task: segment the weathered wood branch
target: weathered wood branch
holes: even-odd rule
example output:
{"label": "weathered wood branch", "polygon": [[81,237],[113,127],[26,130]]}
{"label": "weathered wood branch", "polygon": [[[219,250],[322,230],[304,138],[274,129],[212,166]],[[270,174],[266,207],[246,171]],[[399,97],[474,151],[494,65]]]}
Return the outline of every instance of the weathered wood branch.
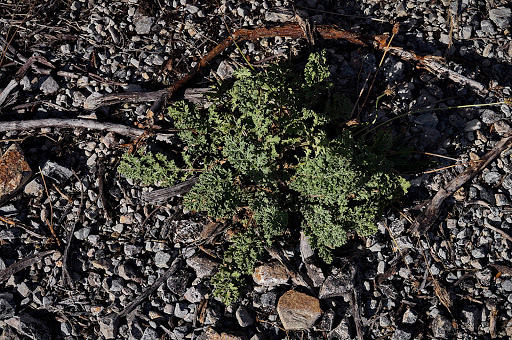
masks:
{"label": "weathered wood branch", "polygon": [[[161,109],[162,105],[180,88],[194,77],[218,55],[235,42],[271,37],[277,37],[308,38],[307,34],[298,23],[290,23],[286,25],[270,28],[244,29],[238,30],[215,47],[200,60],[198,64],[191,72],[171,86],[163,90],[148,92],[137,92],[117,94],[109,94],[91,99],[84,105],[86,109],[95,109],[102,106],[125,102],[154,102],[150,110],[154,113]],[[422,67],[439,76],[444,76],[462,85],[470,87],[479,95],[484,95],[487,91],[484,85],[476,81],[455,72],[440,63],[438,58],[430,56],[423,57],[399,47],[387,46],[388,35],[365,37],[340,29],[334,26],[320,25],[312,28],[312,34],[327,40],[336,39],[342,39],[361,46],[373,46],[378,49],[399,57],[404,60],[416,62]]]}
{"label": "weathered wood branch", "polygon": [[454,193],[463,185],[474,177],[495,159],[504,151],[512,146],[512,133],[509,133],[497,143],[495,147],[484,155],[479,161],[473,163],[454,179],[450,182],[446,188],[440,189],[432,199],[427,202],[427,208],[416,219],[410,229],[411,233],[418,236],[429,230],[439,216],[441,206],[445,199]]}
{"label": "weathered wood branch", "polygon": [[146,202],[153,204],[157,204],[175,196],[187,193],[193,186],[197,181],[199,177],[193,177],[181,183],[175,185],[171,187],[160,189],[149,192],[142,192],[142,199]]}
{"label": "weathered wood branch", "polygon": [[[86,119],[63,119],[51,118],[49,119],[43,119],[20,121],[0,122],[0,132],[30,130],[42,128],[55,127],[77,129],[88,129],[112,132],[122,135],[132,137],[138,137],[145,133],[146,130],[123,125]],[[172,133],[154,133],[158,136],[164,137],[175,136]]]}

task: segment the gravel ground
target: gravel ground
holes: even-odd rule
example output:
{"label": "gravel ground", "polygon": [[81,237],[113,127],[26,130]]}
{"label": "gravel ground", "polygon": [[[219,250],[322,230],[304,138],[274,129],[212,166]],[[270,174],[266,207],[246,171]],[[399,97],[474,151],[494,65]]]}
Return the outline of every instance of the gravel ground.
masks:
{"label": "gravel ground", "polygon": [[[405,174],[412,184],[409,195],[384,215],[376,235],[365,238],[355,237],[337,252],[333,265],[322,264],[299,235],[278,245],[284,254],[313,284],[309,291],[269,256],[257,270],[242,300],[227,307],[213,297],[209,281],[218,265],[223,244],[198,246],[203,240],[203,230],[211,225],[203,216],[182,210],[179,197],[158,205],[145,203],[142,194],[151,190],[118,175],[116,168],[132,137],[89,129],[42,128],[25,131],[1,132],[0,149],[23,155],[31,171],[19,166],[24,176],[12,176],[13,161],[0,161],[2,184],[16,177],[22,187],[18,194],[0,198],[0,299],[0,335],[6,339],[392,339],[509,339],[512,335],[512,281],[511,216],[512,174],[510,151],[505,152],[443,203],[440,218],[424,236],[412,236],[410,225],[421,209],[418,205],[433,196],[510,132],[511,110],[506,104],[433,111],[424,109],[499,102],[511,95],[512,7],[506,0],[378,1],[206,1],[202,0],[42,1],[4,0],[0,5],[0,42],[3,52],[0,63],[0,111],[2,121],[85,118],[131,126],[144,126],[151,102],[126,102],[89,109],[99,96],[134,91],[145,92],[163,89],[189,73],[206,53],[237,29],[285,24],[295,20],[295,12],[312,24],[333,25],[367,37],[391,32],[395,21],[401,25],[391,44],[422,55],[434,56],[451,70],[482,84],[489,90],[479,93],[440,74],[422,69],[417,64],[388,54],[384,59],[362,113],[363,118],[382,121],[410,111],[421,111],[394,121],[392,128],[401,135],[405,144],[417,152],[409,163],[437,162],[427,169],[445,169],[427,173],[412,172]],[[300,63],[311,50],[328,49],[334,86],[355,101],[363,88],[368,88],[380,64],[383,53],[373,48],[360,46],[344,41],[316,41],[313,47],[304,39],[275,37],[243,42],[238,45],[254,64],[289,59]],[[213,60],[189,86],[202,89],[217,80],[227,79],[244,61],[232,46]],[[159,151],[169,147],[166,142],[149,140],[151,147]],[[35,61],[23,74],[17,73],[30,58]],[[380,98],[377,112],[374,104],[387,88],[390,94]],[[147,298],[143,295],[152,284],[156,288]],[[66,262],[65,246],[71,244]]]}

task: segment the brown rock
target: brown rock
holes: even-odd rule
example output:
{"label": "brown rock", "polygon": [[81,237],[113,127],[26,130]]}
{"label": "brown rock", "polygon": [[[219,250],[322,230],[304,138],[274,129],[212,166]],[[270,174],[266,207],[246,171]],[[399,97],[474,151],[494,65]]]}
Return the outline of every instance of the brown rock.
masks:
{"label": "brown rock", "polygon": [[25,185],[32,175],[32,171],[25,160],[22,149],[17,145],[13,143],[7,150],[0,159],[0,204],[4,202],[11,197],[20,189]]}
{"label": "brown rock", "polygon": [[279,300],[277,307],[277,310],[284,328],[287,330],[298,330],[311,328],[322,314],[322,312],[318,299],[296,291],[290,290],[283,295]]}
{"label": "brown rock", "polygon": [[284,266],[278,262],[272,262],[257,267],[252,275],[254,280],[258,285],[267,286],[274,286],[284,284],[289,280],[290,276]]}

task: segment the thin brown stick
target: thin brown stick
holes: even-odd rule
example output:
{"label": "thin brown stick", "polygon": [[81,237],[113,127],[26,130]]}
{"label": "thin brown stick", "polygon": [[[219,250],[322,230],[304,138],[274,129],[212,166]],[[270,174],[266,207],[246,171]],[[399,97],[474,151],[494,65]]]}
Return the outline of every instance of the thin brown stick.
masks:
{"label": "thin brown stick", "polygon": [[175,258],[167,271],[160,277],[149,287],[140,295],[138,296],[120,312],[117,314],[117,318],[125,316],[129,314],[152,293],[160,286],[170,277],[178,270],[181,259],[181,255]]}
{"label": "thin brown stick", "polygon": [[512,145],[512,133],[509,133],[497,143],[495,147],[480,158],[479,162],[472,163],[460,174],[453,180],[449,184],[446,188],[440,189],[434,197],[427,204],[428,206],[424,212],[417,217],[410,230],[412,234],[417,235],[423,234],[432,226],[439,215],[441,206],[445,199],[457,191],[464,184],[475,176],[504,151]]}
{"label": "thin brown stick", "polygon": [[6,281],[9,277],[30,266],[42,260],[43,258],[56,252],[56,250],[48,250],[50,251],[45,251],[33,254],[28,256],[23,259],[16,262],[12,264],[0,272],[0,283]]}
{"label": "thin brown stick", "polygon": [[64,287],[68,286],[74,291],[75,286],[73,281],[69,273],[68,262],[70,248],[73,236],[75,231],[76,225],[80,220],[81,223],[81,214],[83,207],[84,195],[83,184],[74,171],[73,170],[73,174],[77,180],[80,184],[80,203],[77,214],[76,218],[72,224],[72,226],[68,233],[65,247],[62,260],[62,283]]}
{"label": "thin brown stick", "polygon": [[484,223],[483,226],[494,231],[500,234],[505,238],[511,242],[512,242],[512,236],[509,235],[509,234],[502,230],[489,224],[490,223]]}

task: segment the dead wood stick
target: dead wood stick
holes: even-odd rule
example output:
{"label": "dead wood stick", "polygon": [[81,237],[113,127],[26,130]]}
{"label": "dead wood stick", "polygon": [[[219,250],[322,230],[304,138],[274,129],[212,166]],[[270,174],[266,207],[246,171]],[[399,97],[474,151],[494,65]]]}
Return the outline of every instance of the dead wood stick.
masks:
{"label": "dead wood stick", "polygon": [[286,256],[282,250],[276,246],[273,245],[269,247],[265,247],[266,251],[275,259],[279,261],[285,268],[288,273],[293,280],[297,283],[305,287],[312,293],[314,293],[313,289],[314,285],[311,279],[306,275],[305,275],[296,268]]}
{"label": "dead wood stick", "polygon": [[153,204],[157,204],[157,203],[165,201],[170,198],[179,195],[186,193],[190,190],[197,181],[199,177],[193,177],[181,183],[175,185],[171,187],[155,190],[151,192],[142,192],[142,199],[146,202]]}
{"label": "dead wood stick", "polygon": [[181,254],[175,258],[170,266],[170,268],[149,287],[140,295],[136,298],[121,311],[117,314],[117,318],[125,316],[129,314],[141,303],[161,285],[178,270],[179,265],[181,261]]}
{"label": "dead wood stick", "polygon": [[504,151],[512,145],[512,133],[509,133],[497,143],[495,147],[484,155],[479,161],[473,163],[454,179],[449,184],[446,188],[440,189],[432,199],[427,203],[427,207],[424,212],[417,217],[410,230],[412,234],[418,236],[426,232],[433,225],[440,213],[441,206],[445,199],[457,191],[464,184],[475,176],[489,164]]}
{"label": "dead wood stick", "polygon": [[505,238],[512,242],[512,236],[511,236],[504,231],[498,228],[493,226],[488,223],[484,222],[483,226],[494,231],[500,234]]}
{"label": "dead wood stick", "polygon": [[56,250],[48,250],[50,251],[45,251],[33,254],[28,256],[23,259],[16,262],[12,264],[0,272],[0,282],[6,281],[9,277],[26,268],[42,260],[43,258],[56,252]]}
{"label": "dead wood stick", "polygon": [[[146,132],[146,130],[123,125],[86,119],[64,119],[51,118],[47,119],[29,120],[22,121],[0,122],[0,132],[4,132],[20,130],[31,130],[41,128],[56,127],[65,128],[80,129],[80,128],[104,131],[111,131],[121,135],[132,137],[136,137],[140,136]],[[173,134],[155,133],[157,134],[155,135],[165,137]]]}
{"label": "dead wood stick", "polygon": [[512,268],[508,266],[492,263],[493,264],[488,264],[493,267],[499,271],[503,273],[508,275],[512,275]]}
{"label": "dead wood stick", "polygon": [[[286,25],[270,28],[240,29],[216,46],[201,59],[198,64],[191,72],[171,86],[163,90],[140,93],[109,94],[93,98],[83,105],[87,109],[95,109],[102,106],[115,104],[128,101],[136,102],[143,101],[154,102],[149,111],[155,113],[160,110],[166,100],[185,84],[197,75],[199,71],[207,65],[218,55],[235,42],[276,36],[298,38],[309,38],[301,25],[292,22]],[[335,39],[343,39],[355,44],[363,46],[371,45],[380,50],[397,56],[404,60],[417,62],[421,66],[437,75],[446,76],[457,83],[471,87],[481,96],[487,92],[484,85],[457,73],[436,61],[434,57],[424,57],[398,47],[388,46],[386,35],[382,35],[370,37],[364,37],[338,28],[334,26],[320,25],[313,28],[313,33],[326,40]]]}

